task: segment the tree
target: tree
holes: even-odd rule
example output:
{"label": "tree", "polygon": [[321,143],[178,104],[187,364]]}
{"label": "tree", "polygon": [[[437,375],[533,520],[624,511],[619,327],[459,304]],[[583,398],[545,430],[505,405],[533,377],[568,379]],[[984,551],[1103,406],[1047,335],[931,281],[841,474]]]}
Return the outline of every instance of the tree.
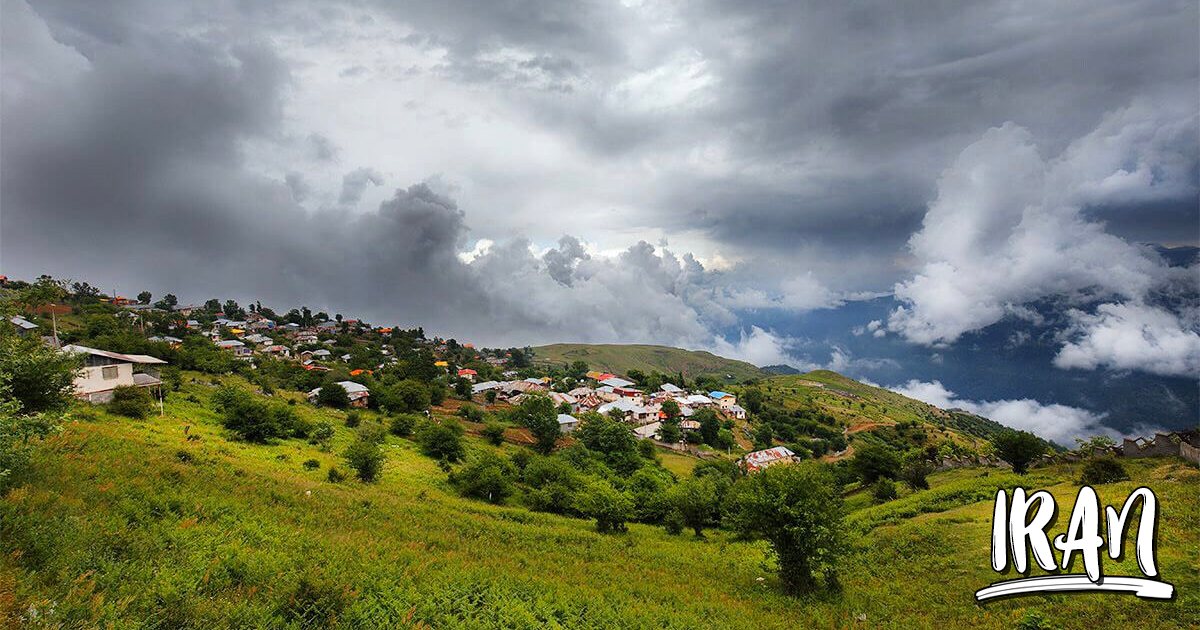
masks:
{"label": "tree", "polygon": [[176,296],[172,294],[166,294],[163,298],[156,303],[156,306],[161,309],[169,311],[174,309],[178,305],[178,300]]}
{"label": "tree", "polygon": [[663,402],[661,406],[661,410],[665,415],[668,421],[677,419],[681,413],[681,409],[677,402],[673,399],[669,398]]}
{"label": "tree", "polygon": [[205,311],[211,314],[216,313],[221,311],[221,306],[220,301],[216,298],[211,298],[205,301],[204,308]]}
{"label": "tree", "polygon": [[669,418],[661,423],[659,434],[660,439],[664,442],[673,444],[679,441],[682,435],[678,420]]}
{"label": "tree", "polygon": [[779,577],[786,592],[793,594],[815,590],[823,576],[826,586],[836,586],[836,564],[844,549],[842,534],[843,509],[840,491],[831,474],[818,462],[805,462],[797,464],[771,467],[738,481],[730,491],[729,510],[726,520],[742,537],[766,540],[778,565]]}
{"label": "tree", "polygon": [[749,388],[742,392],[740,400],[742,405],[751,413],[757,414],[762,411],[764,403],[764,394],[759,388]]}
{"label": "tree", "polygon": [[687,479],[673,486],[667,493],[667,502],[671,509],[678,513],[685,527],[692,528],[697,538],[703,537],[703,529],[715,523],[719,514],[719,503],[714,479],[709,477]]}
{"label": "tree", "polygon": [[582,360],[574,360],[567,369],[567,374],[577,380],[582,380],[586,375],[589,369],[588,364]]}
{"label": "tree", "polygon": [[349,399],[348,394],[343,386],[337,383],[327,383],[319,388],[316,398],[316,404],[319,406],[325,406],[337,409],[346,409],[349,405]]}
{"label": "tree", "polygon": [[484,452],[449,476],[450,484],[464,496],[485,500],[491,503],[501,503],[514,492],[513,480],[516,475],[515,467],[507,460],[491,452]]}
{"label": "tree", "polygon": [[879,478],[872,486],[872,496],[876,503],[883,503],[895,499],[897,495],[896,483],[891,480],[886,478]]}
{"label": "tree", "polygon": [[142,387],[130,386],[117,386],[112,393],[112,398],[108,405],[108,409],[111,413],[137,419],[142,419],[149,415],[154,401],[148,390]]}
{"label": "tree", "polygon": [[933,472],[933,466],[929,461],[924,458],[924,454],[919,451],[914,451],[905,456],[905,460],[899,472],[899,479],[914,490],[928,489],[929,485],[926,476]]}
{"label": "tree", "polygon": [[288,437],[293,435],[299,417],[285,405],[280,404],[272,405],[240,388],[226,385],[213,394],[212,401],[214,408],[221,416],[223,426],[232,432],[240,439],[252,442],[264,443],[274,437]]}
{"label": "tree", "polygon": [[552,451],[560,435],[560,427],[557,420],[557,413],[552,400],[548,396],[538,395],[528,395],[514,411],[513,417],[516,422],[529,429],[536,441],[535,450],[542,454],[547,454]]}
{"label": "tree", "polygon": [[426,411],[430,404],[430,391],[422,382],[412,379],[406,379],[396,384],[392,391],[395,401],[395,408],[399,411],[411,413],[418,413]]}
{"label": "tree", "polygon": [[851,468],[864,484],[870,484],[882,477],[893,479],[897,477],[900,471],[900,459],[891,447],[869,443],[856,447],[856,453],[850,463]]}
{"label": "tree", "polygon": [[445,421],[441,423],[431,422],[423,423],[417,433],[417,440],[424,454],[433,458],[450,462],[456,462],[463,458],[464,450],[461,442],[462,428],[457,422]]}
{"label": "tree", "polygon": [[1111,456],[1090,458],[1083,467],[1080,481],[1080,485],[1092,485],[1110,483],[1127,480],[1129,476],[1121,463]]}
{"label": "tree", "polygon": [[699,434],[701,439],[705,444],[716,445],[718,438],[718,434],[720,430],[720,423],[715,411],[710,408],[701,408],[693,415],[693,419],[700,422]]}
{"label": "tree", "polygon": [[1011,465],[1015,473],[1020,474],[1027,472],[1029,464],[1031,463],[1045,452],[1045,445],[1040,438],[1026,431],[1018,431],[1008,430],[999,434],[992,440],[999,456]]}
{"label": "tree", "polygon": [[378,444],[374,440],[359,436],[348,448],[344,455],[348,465],[355,471],[360,480],[370,483],[376,480],[380,474],[385,457]]}
{"label": "tree", "polygon": [[496,422],[488,422],[482,431],[483,437],[490,443],[495,446],[499,446],[503,442],[505,430],[504,425]]}
{"label": "tree", "polygon": [[12,312],[6,303],[0,300],[0,490],[10,481],[12,475],[21,472],[28,460],[32,443],[56,430],[63,411],[69,407],[73,399],[72,382],[83,361],[83,356],[59,353],[30,337],[17,336],[13,327],[5,325]]}
{"label": "tree", "polygon": [[137,299],[140,304],[148,304],[151,302],[152,296],[151,292],[147,291],[143,291],[138,294]]}
{"label": "tree", "polygon": [[576,496],[576,509],[587,517],[595,519],[597,531],[604,533],[612,533],[623,532],[627,530],[626,524],[633,514],[633,503],[628,496],[614,488],[606,481],[595,479],[588,483]]}

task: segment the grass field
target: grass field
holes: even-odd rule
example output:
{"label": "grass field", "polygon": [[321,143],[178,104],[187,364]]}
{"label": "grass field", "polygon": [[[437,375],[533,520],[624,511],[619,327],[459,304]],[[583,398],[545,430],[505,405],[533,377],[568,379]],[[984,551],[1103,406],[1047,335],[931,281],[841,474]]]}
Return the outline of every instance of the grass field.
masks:
{"label": "grass field", "polygon": [[745,362],[724,358],[705,351],[692,351],[663,346],[612,344],[553,344],[533,348],[535,362],[561,365],[565,365],[577,360],[584,360],[591,369],[624,374],[633,369],[648,373],[656,370],[670,378],[681,372],[688,378],[700,376],[709,376],[727,383],[739,383],[751,378],[761,378],[768,375],[753,365]]}
{"label": "grass field", "polygon": [[[854,547],[841,568],[842,593],[791,599],[779,593],[761,545],[736,541],[718,530],[702,540],[635,523],[625,535],[597,535],[590,522],[461,499],[450,490],[444,474],[409,441],[389,436],[384,474],[377,484],[326,482],[326,473],[351,438],[340,413],[296,406],[305,415],[330,419],[338,428],[330,453],[297,439],[264,446],[229,441],[205,403],[213,389],[205,379],[170,397],[164,417],[135,422],[86,408],[36,452],[33,467],[0,502],[0,627],[319,627],[336,622],[345,627],[655,627],[869,627],[1012,628],[1030,613],[1044,614],[1056,627],[1077,628],[1126,625],[1149,629],[1194,627],[1200,616],[1200,471],[1172,459],[1127,462],[1133,481],[1100,487],[1102,499],[1117,503],[1140,483],[1153,487],[1161,501],[1159,571],[1179,592],[1176,602],[1158,603],[1111,595],[1039,596],[975,605],[973,592],[1002,577],[989,570],[990,494],[995,487],[1016,483],[1049,489],[1067,512],[1077,490],[1075,465],[1038,469],[1020,481],[1010,474],[968,469],[932,475],[932,488],[877,506],[854,497],[848,521]],[[1133,559],[1105,563],[1106,574],[1137,573]],[[690,463],[664,454],[664,466],[684,475]],[[317,471],[301,467],[310,458],[321,462]],[[492,448],[472,439],[471,449]],[[1066,528],[1064,513],[1053,533]]]}

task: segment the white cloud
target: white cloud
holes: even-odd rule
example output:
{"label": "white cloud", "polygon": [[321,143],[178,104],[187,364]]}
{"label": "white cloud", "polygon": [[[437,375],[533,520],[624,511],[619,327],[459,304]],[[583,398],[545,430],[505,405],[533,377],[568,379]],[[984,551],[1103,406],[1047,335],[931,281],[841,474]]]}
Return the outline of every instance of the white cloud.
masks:
{"label": "white cloud", "polygon": [[1186,327],[1180,317],[1163,309],[1136,303],[1124,304],[1101,304],[1094,315],[1075,310],[1069,313],[1073,321],[1072,340],[1065,344],[1054,359],[1055,365],[1061,368],[1094,369],[1098,367],[1139,370],[1167,376],[1194,376],[1200,373],[1200,334]]}
{"label": "white cloud", "polygon": [[973,401],[960,399],[939,381],[925,382],[911,379],[905,385],[888,387],[892,391],[944,409],[957,408],[985,417],[1015,429],[1028,431],[1047,439],[1063,445],[1071,445],[1075,438],[1101,434],[1120,438],[1118,433],[1100,424],[1106,414],[1098,414],[1085,409],[1058,404],[1044,404],[1032,399],[1016,399],[993,401]]}
{"label": "white cloud", "polygon": [[749,333],[742,331],[738,339],[732,342],[717,336],[709,349],[716,355],[742,360],[761,367],[771,365],[784,365],[796,363],[787,350],[790,340],[753,325]]}
{"label": "white cloud", "polygon": [[[1141,102],[1108,114],[1092,132],[1071,143],[1057,158],[1044,159],[1030,132],[1012,123],[988,130],[978,141],[966,148],[940,178],[936,200],[930,205],[921,229],[910,239],[910,250],[919,263],[914,276],[895,285],[895,296],[905,304],[891,312],[887,328],[916,343],[937,346],[955,342],[961,336],[1009,317],[1042,323],[1036,313],[1025,305],[1040,299],[1060,296],[1079,305],[1112,298],[1135,303],[1157,291],[1195,288],[1195,274],[1171,268],[1139,246],[1106,232],[1103,223],[1089,219],[1083,210],[1088,204],[1155,200],[1196,194],[1190,145],[1196,118],[1194,108],[1176,108],[1169,102],[1153,108]],[[1176,326],[1171,332],[1162,317],[1155,320],[1150,340],[1164,344],[1162,350],[1187,354],[1193,334]],[[1101,347],[1082,351],[1071,347],[1059,364],[1076,367],[1121,366],[1122,360],[1087,359],[1102,353]],[[1135,370],[1153,361],[1124,361]],[[1176,354],[1165,363],[1178,366]],[[1097,316],[1111,323],[1113,314]]]}

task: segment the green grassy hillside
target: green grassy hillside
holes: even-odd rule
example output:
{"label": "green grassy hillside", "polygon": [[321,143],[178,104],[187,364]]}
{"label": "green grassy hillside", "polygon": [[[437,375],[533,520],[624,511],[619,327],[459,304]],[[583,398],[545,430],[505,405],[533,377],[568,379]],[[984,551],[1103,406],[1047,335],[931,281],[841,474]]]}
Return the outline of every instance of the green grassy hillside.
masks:
{"label": "green grassy hillside", "polygon": [[[1077,465],[1038,469],[1021,479],[1004,472],[968,469],[932,475],[931,488],[876,506],[860,506],[847,517],[853,548],[841,567],[842,592],[795,599],[781,595],[761,544],[736,541],[720,530],[702,539],[668,535],[659,527],[631,524],[628,534],[598,535],[590,522],[462,499],[449,488],[444,473],[409,440],[388,436],[383,478],[376,484],[326,482],[326,472],[352,437],[341,412],[295,406],[305,417],[331,420],[338,429],[330,452],[296,439],[258,446],[229,440],[207,405],[214,388],[187,377],[183,392],[171,396],[164,416],[136,422],[82,406],[62,432],[37,449],[32,466],[0,501],[0,627],[354,627],[539,627],[646,628],[938,627],[1011,628],[1036,612],[1064,629],[1127,625],[1145,628],[1191,628],[1200,615],[1200,501],[1200,471],[1175,460],[1128,461],[1132,481],[1098,487],[1103,500],[1118,502],[1139,484],[1153,487],[1161,501],[1159,563],[1161,575],[1177,587],[1178,600],[1161,604],[1113,595],[1027,597],[976,606],[973,591],[1001,578],[989,569],[990,498],[996,487],[1018,484],[1049,489],[1067,511],[1077,490]],[[1137,573],[1134,559],[1106,563],[1106,574]],[[315,471],[301,466],[309,458],[321,463]],[[471,450],[494,448],[472,439]]]}
{"label": "green grassy hillside", "polygon": [[762,378],[766,374],[757,367],[745,362],[724,358],[705,351],[692,351],[663,346],[646,345],[598,344],[553,344],[533,348],[535,362],[562,365],[566,365],[578,360],[585,361],[591,369],[624,374],[631,370],[639,370],[645,373],[657,371],[670,377],[681,372],[688,378],[709,376],[728,383],[736,383],[755,378]]}

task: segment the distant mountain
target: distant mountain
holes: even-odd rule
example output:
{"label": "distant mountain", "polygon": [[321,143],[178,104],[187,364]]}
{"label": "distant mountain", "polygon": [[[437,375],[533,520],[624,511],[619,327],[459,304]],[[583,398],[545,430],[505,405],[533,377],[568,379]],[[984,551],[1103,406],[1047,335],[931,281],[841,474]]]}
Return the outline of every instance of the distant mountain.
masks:
{"label": "distant mountain", "polygon": [[747,362],[724,358],[705,351],[691,351],[667,346],[622,344],[554,344],[532,348],[534,363],[566,365],[578,360],[586,362],[589,368],[626,375],[631,370],[639,370],[645,373],[657,371],[669,377],[681,373],[689,379],[701,376],[708,376],[730,383],[739,383],[746,380],[762,378],[769,375],[759,368]]}
{"label": "distant mountain", "polygon": [[793,375],[800,374],[801,371],[789,365],[781,364],[779,365],[771,365],[760,368],[765,372],[775,375]]}

